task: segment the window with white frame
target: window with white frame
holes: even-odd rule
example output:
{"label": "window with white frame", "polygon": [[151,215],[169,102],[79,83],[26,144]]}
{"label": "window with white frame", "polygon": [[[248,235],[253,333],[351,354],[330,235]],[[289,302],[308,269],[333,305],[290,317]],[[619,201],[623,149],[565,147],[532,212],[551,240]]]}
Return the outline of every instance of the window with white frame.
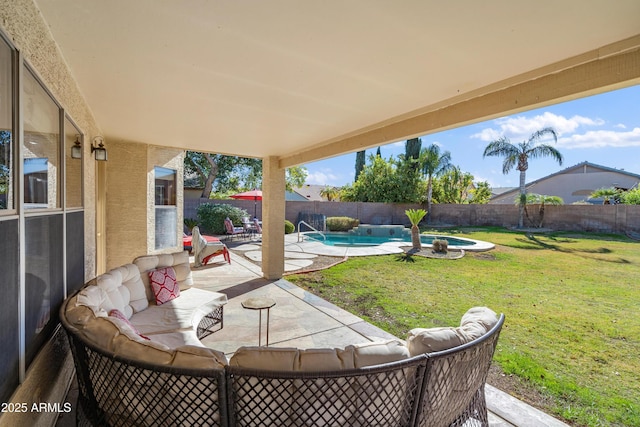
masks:
{"label": "window with white frame", "polygon": [[23,91],[24,107],[24,140],[23,144],[24,172],[24,198],[25,208],[60,208],[60,108],[26,66],[24,72]]}
{"label": "window with white frame", "polygon": [[155,210],[155,249],[161,249],[177,246],[177,190],[176,186],[177,180],[177,175],[176,170],[162,167],[154,167],[154,188]]}
{"label": "window with white frame", "polygon": [[15,209],[14,204],[14,171],[13,160],[14,154],[12,132],[13,108],[13,95],[12,50],[0,37],[0,213],[4,211]]}

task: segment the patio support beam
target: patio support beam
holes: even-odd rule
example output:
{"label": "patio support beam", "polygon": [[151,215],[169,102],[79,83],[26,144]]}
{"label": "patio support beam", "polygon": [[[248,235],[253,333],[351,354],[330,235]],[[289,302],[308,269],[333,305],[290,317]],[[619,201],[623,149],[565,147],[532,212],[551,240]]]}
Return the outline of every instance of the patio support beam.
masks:
{"label": "patio support beam", "polygon": [[263,159],[263,185],[262,216],[262,268],[263,274],[266,279],[274,280],[282,277],[284,272],[284,231],[285,209],[285,169],[279,167],[278,157],[268,157]]}
{"label": "patio support beam", "polygon": [[322,143],[302,152],[281,157],[280,167],[285,168],[410,138],[429,134],[500,117],[629,86],[640,83],[640,35],[577,56],[450,99]]}

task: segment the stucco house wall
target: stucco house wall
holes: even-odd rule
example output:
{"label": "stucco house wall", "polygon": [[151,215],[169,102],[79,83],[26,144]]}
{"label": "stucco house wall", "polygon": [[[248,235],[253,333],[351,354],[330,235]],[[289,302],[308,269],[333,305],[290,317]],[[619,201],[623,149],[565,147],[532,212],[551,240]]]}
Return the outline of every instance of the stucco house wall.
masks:
{"label": "stucco house wall", "polygon": [[[551,196],[558,196],[562,198],[565,204],[587,201],[591,193],[598,189],[611,187],[629,189],[637,186],[640,181],[640,176],[632,173],[586,162],[577,165],[527,184],[527,192]],[[514,204],[519,191],[515,189],[501,194],[491,199],[490,204]]]}
{"label": "stucco house wall", "polygon": [[125,264],[141,254],[174,252],[182,248],[182,227],[176,227],[176,246],[155,251],[155,182],[154,167],[158,166],[176,170],[176,176],[178,224],[182,224],[183,218],[182,186],[183,172],[183,150],[172,149],[125,141],[110,141],[109,146],[109,160],[107,164],[107,195],[106,220],[108,233],[107,246],[107,269]]}

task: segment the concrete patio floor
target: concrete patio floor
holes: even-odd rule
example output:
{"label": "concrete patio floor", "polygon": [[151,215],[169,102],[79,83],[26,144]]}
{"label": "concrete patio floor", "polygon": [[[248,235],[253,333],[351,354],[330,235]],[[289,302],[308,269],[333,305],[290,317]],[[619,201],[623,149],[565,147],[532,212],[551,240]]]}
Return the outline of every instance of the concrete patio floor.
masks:
{"label": "concrete patio floor", "polygon": [[[255,297],[271,297],[277,302],[270,312],[269,345],[279,347],[298,347],[302,348],[321,347],[343,347],[350,344],[390,339],[395,337],[336,306],[299,288],[285,280],[270,281],[262,278],[262,273],[257,265],[231,251],[231,265],[224,262],[214,262],[199,268],[191,268],[195,287],[225,293],[229,300],[224,310],[224,328],[203,339],[203,344],[224,352],[230,357],[238,347],[258,345],[259,311],[242,309],[241,304],[245,299]],[[506,427],[510,426],[527,427],[561,427],[565,424],[487,384],[486,394],[491,427]],[[65,414],[57,423],[58,427],[75,425],[74,414]],[[263,312],[262,329],[262,345],[266,339],[266,312]],[[66,401],[72,402],[74,407],[77,390],[72,387]]]}

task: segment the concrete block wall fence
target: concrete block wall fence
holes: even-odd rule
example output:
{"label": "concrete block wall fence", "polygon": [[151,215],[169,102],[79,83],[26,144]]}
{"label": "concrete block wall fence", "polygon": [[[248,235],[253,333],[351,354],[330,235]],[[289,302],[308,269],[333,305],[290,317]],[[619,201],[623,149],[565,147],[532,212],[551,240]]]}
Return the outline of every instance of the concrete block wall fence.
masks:
{"label": "concrete block wall fence", "polygon": [[[578,231],[610,233],[640,232],[640,205],[562,205],[562,206],[545,206],[543,227],[560,231]],[[353,202],[286,201],[286,219],[295,224],[299,212],[323,214],[328,217],[345,216],[359,219],[361,223],[383,225],[398,224],[411,225],[404,212],[408,209],[426,209],[426,205]],[[518,207],[514,205],[489,204],[485,205],[463,204],[433,204],[430,222],[436,226],[486,226],[515,227],[518,222]],[[254,209],[254,201],[234,200],[193,199],[184,201],[184,218],[197,218],[197,207],[203,203],[227,204],[243,208],[252,214]],[[261,217],[261,204],[258,200],[256,216]],[[538,207],[532,205],[532,215],[537,217]]]}

